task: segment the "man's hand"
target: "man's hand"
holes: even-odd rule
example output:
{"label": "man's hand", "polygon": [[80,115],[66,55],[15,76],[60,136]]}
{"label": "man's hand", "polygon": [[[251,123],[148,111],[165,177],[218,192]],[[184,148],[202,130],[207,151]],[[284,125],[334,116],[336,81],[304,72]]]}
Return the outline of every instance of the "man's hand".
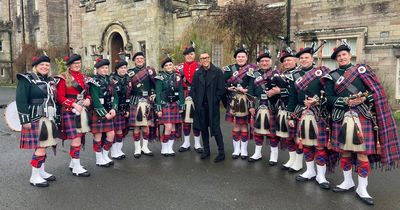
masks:
{"label": "man's hand", "polygon": [[296,127],[295,126],[294,120],[289,120],[288,123],[288,125],[292,128]]}
{"label": "man's hand", "polygon": [[162,116],[162,112],[158,112],[157,115],[160,119]]}
{"label": "man's hand", "polygon": [[76,103],[73,103],[73,107],[76,111],[77,113],[81,113],[81,112],[83,108],[82,106]]}
{"label": "man's hand", "polygon": [[236,87],[233,86],[226,88],[230,91],[235,91],[236,89]]}
{"label": "man's hand", "polygon": [[126,118],[130,117],[129,116],[129,112],[126,112],[124,116]]}
{"label": "man's hand", "polygon": [[112,117],[112,118],[116,116],[116,111],[113,109],[112,108],[109,112],[109,113]]}
{"label": "man's hand", "polygon": [[252,116],[256,115],[255,114],[255,109],[254,108],[250,108],[249,111]]}
{"label": "man's hand", "polygon": [[364,97],[360,97],[353,99],[348,100],[348,106],[353,107],[361,104],[364,103],[365,99],[366,101],[366,97],[362,96]]}
{"label": "man's hand", "polygon": [[310,97],[306,98],[304,101],[304,105],[308,108],[312,108],[311,107],[316,105],[318,104],[318,100],[314,98],[308,98]]}
{"label": "man's hand", "polygon": [[85,99],[83,102],[83,106],[87,107],[90,106],[90,99]]}

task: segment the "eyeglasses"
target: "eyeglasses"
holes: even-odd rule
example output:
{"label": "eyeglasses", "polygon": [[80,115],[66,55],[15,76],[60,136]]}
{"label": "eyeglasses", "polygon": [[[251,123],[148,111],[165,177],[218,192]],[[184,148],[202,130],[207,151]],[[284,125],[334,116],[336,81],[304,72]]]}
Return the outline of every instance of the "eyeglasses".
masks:
{"label": "eyeglasses", "polygon": [[200,57],[200,60],[205,60],[210,59],[210,57]]}

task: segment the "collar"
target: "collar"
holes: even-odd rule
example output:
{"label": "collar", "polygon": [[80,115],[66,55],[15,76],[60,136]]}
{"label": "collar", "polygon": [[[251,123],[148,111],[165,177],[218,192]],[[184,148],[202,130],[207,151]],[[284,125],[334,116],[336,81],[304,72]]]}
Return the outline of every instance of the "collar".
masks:
{"label": "collar", "polygon": [[314,65],[309,66],[311,67],[305,68],[300,68],[304,71],[308,71],[314,68]]}
{"label": "collar", "polygon": [[351,63],[350,63],[344,66],[339,66],[339,69],[344,70],[346,70],[350,67],[354,65]]}

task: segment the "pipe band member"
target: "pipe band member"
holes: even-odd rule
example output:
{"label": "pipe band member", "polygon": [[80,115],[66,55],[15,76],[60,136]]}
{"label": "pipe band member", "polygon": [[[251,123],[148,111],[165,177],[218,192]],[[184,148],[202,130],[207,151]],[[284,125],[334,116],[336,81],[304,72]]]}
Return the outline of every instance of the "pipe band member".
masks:
{"label": "pipe band member", "polygon": [[181,76],[176,72],[172,59],[168,57],[162,61],[161,67],[163,70],[156,77],[156,109],[159,120],[159,124],[164,124],[164,133],[161,139],[161,146],[162,144],[161,154],[165,156],[174,156],[173,146],[175,138],[176,138],[175,133],[176,124],[182,123],[182,114],[184,107],[184,98],[182,82]]}

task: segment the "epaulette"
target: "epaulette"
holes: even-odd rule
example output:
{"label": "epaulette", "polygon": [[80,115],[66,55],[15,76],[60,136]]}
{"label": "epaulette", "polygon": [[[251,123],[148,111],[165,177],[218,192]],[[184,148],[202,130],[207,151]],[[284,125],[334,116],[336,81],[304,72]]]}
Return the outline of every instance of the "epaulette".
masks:
{"label": "epaulette", "polygon": [[100,84],[97,82],[99,81],[97,81],[93,78],[92,77],[88,77],[87,82],[87,83],[92,84],[98,87],[100,87]]}
{"label": "epaulette", "polygon": [[18,73],[16,76],[18,80],[22,80],[20,79],[24,78],[30,82],[31,84],[32,82],[33,77],[32,79],[29,74],[26,74]]}
{"label": "epaulette", "polygon": [[326,74],[320,78],[326,79],[333,80],[332,76],[329,74]]}
{"label": "epaulette", "polygon": [[161,75],[158,75],[153,78],[163,81],[164,79],[165,78]]}
{"label": "epaulette", "polygon": [[228,66],[226,66],[222,68],[224,69],[222,70],[227,71],[231,71],[230,67]]}

